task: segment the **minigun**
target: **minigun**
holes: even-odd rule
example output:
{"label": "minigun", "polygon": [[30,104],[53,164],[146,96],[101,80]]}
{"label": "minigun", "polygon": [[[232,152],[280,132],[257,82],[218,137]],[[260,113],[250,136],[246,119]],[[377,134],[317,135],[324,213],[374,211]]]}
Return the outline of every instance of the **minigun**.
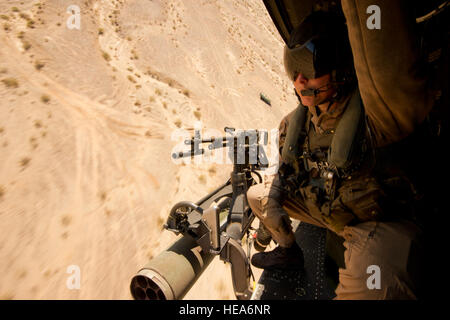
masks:
{"label": "minigun", "polygon": [[208,143],[209,150],[227,147],[229,157],[233,164],[233,169],[228,180],[215,190],[196,202],[182,201],[174,204],[163,228],[182,236],[167,249],[153,259],[132,278],[130,288],[133,299],[165,300],[182,299],[216,255],[226,263],[230,263],[233,286],[236,298],[240,300],[249,300],[254,289],[249,279],[254,278],[250,265],[250,252],[252,241],[250,233],[253,229],[251,225],[255,217],[247,201],[247,191],[249,187],[263,180],[258,170],[263,170],[268,167],[268,160],[263,146],[268,144],[268,131],[251,130],[239,131],[227,127],[223,130],[229,134],[224,137],[203,139],[197,129],[191,139],[185,140],[185,144],[190,146],[190,150],[171,154],[173,158],[193,157],[206,153],[201,144]]}

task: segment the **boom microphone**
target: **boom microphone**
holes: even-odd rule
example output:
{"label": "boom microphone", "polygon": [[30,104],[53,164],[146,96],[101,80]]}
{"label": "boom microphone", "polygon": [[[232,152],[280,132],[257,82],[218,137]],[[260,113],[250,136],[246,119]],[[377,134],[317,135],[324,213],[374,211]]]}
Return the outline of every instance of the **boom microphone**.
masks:
{"label": "boom microphone", "polygon": [[304,96],[317,96],[318,93],[320,93],[320,90],[316,89],[304,89],[306,90],[301,90],[301,95]]}

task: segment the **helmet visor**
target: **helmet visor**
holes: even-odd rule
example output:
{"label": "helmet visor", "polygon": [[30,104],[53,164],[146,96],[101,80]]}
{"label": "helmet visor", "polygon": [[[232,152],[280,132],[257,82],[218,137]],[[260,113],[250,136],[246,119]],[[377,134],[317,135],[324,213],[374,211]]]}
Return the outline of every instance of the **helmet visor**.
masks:
{"label": "helmet visor", "polygon": [[334,52],[331,40],[328,44],[326,38],[315,38],[302,43],[297,43],[294,47],[285,46],[284,54],[285,68],[288,75],[292,81],[295,81],[297,77],[300,73],[307,78],[310,79],[318,78],[328,73],[331,73],[335,64]]}
{"label": "helmet visor", "polygon": [[336,23],[334,18],[327,14],[322,12],[317,12],[309,16],[298,26],[292,32],[284,51],[285,67],[288,75],[294,82],[299,73],[310,79],[317,78],[331,72],[336,66],[336,57],[337,33],[338,29],[342,29],[341,24]]}

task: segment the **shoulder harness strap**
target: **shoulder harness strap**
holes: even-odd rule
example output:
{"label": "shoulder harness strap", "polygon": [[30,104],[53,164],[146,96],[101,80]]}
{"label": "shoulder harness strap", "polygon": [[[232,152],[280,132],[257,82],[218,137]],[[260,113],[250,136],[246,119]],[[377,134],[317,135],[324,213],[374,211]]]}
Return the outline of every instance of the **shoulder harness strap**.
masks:
{"label": "shoulder harness strap", "polygon": [[337,126],[328,154],[328,162],[331,167],[343,172],[349,171],[353,166],[357,164],[360,159],[360,154],[363,150],[362,141],[365,137],[364,136],[365,123],[364,116],[364,111],[362,106],[362,102],[358,88],[357,88],[350,99],[345,111]]}
{"label": "shoulder harness strap", "polygon": [[282,158],[284,162],[292,166],[297,174],[299,173],[300,169],[299,163],[299,159],[302,153],[302,149],[304,142],[306,134],[304,129],[307,115],[307,108],[300,103],[298,106],[289,122],[289,125],[287,129],[285,141],[282,152]]}

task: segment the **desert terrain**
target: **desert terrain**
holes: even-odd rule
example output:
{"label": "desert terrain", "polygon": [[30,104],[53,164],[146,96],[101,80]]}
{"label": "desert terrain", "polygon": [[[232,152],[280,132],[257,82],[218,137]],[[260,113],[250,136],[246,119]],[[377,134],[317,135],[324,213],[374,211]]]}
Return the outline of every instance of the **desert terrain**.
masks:
{"label": "desert terrain", "polygon": [[[36,0],[20,1],[0,0],[0,299],[131,299],[129,288],[131,277],[153,257],[175,240],[176,236],[162,228],[171,207],[180,200],[196,201],[228,179],[231,168],[229,164],[200,163],[180,164],[171,160],[172,149],[181,142],[172,139],[175,131],[183,129],[191,133],[196,121],[201,121],[203,128],[222,131],[225,126],[246,129],[256,128],[273,129],[296,104],[292,86],[284,72],[282,61],[283,43],[261,0],[110,0]],[[190,299],[234,299],[229,266],[216,258],[185,298]],[[68,289],[69,266],[78,266],[80,271],[80,288]],[[271,107],[260,100],[260,92],[271,99]],[[79,27],[73,28],[77,16]]]}

